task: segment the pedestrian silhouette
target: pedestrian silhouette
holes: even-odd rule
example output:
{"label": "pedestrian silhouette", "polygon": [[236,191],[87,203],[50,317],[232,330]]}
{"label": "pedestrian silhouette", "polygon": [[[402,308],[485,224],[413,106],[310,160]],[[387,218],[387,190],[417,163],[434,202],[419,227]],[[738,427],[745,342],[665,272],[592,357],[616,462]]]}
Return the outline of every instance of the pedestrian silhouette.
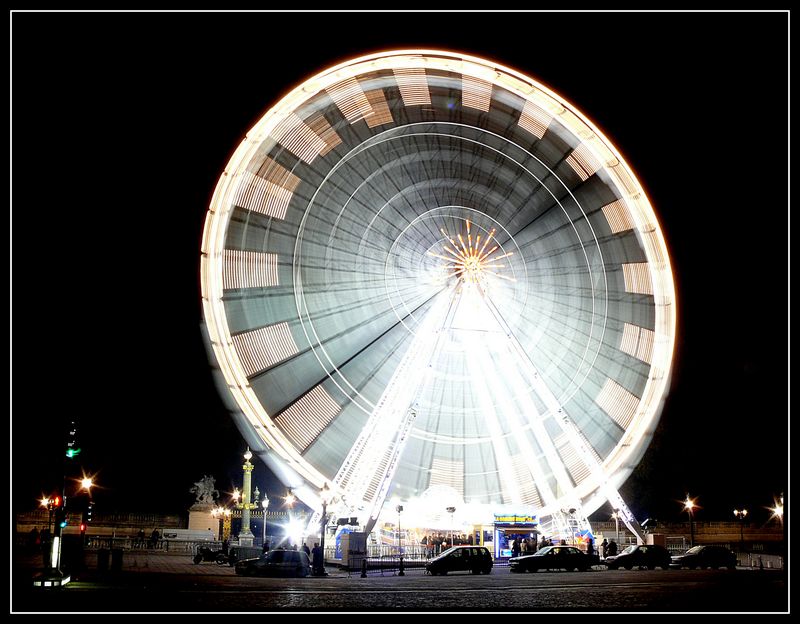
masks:
{"label": "pedestrian silhouette", "polygon": [[318,543],[315,543],[312,552],[312,567],[315,575],[319,575],[323,573],[324,569],[323,553]]}

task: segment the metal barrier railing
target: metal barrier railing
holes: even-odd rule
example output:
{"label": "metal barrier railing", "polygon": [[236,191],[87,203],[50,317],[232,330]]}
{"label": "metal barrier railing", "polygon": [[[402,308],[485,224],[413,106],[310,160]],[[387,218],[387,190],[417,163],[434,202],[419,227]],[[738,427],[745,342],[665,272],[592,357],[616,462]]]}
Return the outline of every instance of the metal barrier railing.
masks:
{"label": "metal barrier railing", "polygon": [[133,537],[86,536],[85,547],[88,550],[111,549],[118,549],[130,551],[157,551],[195,555],[198,548],[204,546],[216,550],[222,550],[222,543],[218,541],[177,540],[163,539],[155,541]]}
{"label": "metal barrier railing", "polygon": [[784,570],[784,561],[782,556],[777,555],[750,553],[737,553],[737,562],[739,566],[754,569],[775,569]]}
{"label": "metal barrier railing", "polygon": [[[326,563],[338,565],[347,572],[349,576],[359,575],[363,576],[378,575],[384,576],[388,575],[395,576],[399,575],[401,570],[405,573],[407,571],[424,570],[427,563],[434,555],[423,549],[406,554],[401,557],[397,554],[383,554],[377,549],[373,550],[374,554],[369,552],[365,554],[350,554],[346,561],[332,558],[333,551],[326,548]],[[493,567],[508,567],[508,558],[495,558],[493,562]]]}

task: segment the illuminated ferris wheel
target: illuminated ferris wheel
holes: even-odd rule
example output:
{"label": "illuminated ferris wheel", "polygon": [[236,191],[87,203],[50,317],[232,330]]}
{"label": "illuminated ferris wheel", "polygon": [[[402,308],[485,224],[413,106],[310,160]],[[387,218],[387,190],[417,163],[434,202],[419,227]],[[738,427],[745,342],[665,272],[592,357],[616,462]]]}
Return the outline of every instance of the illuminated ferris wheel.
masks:
{"label": "illuminated ferris wheel", "polygon": [[584,519],[608,500],[633,529],[636,521],[616,491],[640,460],[653,435],[668,386],[675,338],[675,292],[668,254],[655,214],[636,176],[613,145],[583,114],[547,87],[514,70],[486,60],[446,51],[402,50],[361,57],[327,69],[299,85],[264,115],[238,147],[218,182],[206,220],[201,265],[204,312],[209,341],[238,426],[254,451],[309,506],[320,508],[319,490],[327,484],[335,496],[328,510],[371,528],[388,500],[453,502],[477,519],[502,509],[526,510],[558,530]]}

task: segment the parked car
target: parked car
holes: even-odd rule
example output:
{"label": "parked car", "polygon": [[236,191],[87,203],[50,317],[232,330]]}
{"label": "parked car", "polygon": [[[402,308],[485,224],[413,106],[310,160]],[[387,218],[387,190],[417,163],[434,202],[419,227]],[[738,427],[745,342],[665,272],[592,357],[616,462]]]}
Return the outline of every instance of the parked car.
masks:
{"label": "parked car", "polygon": [[237,575],[250,576],[289,576],[306,577],[311,573],[311,565],[308,555],[302,551],[293,551],[277,549],[263,554],[259,558],[244,559],[236,562],[235,571]]}
{"label": "parked car", "polygon": [[604,561],[605,565],[610,569],[618,569],[622,567],[629,571],[632,567],[646,568],[652,570],[658,567],[668,570],[671,564],[671,556],[668,550],[662,546],[656,545],[631,545],[617,555],[607,557]]}
{"label": "parked car", "polygon": [[574,546],[547,546],[530,555],[509,558],[510,572],[527,572],[545,569],[565,569],[569,571],[575,570],[586,571],[592,566],[599,563],[599,556],[595,554],[589,555]]}
{"label": "parked car", "polygon": [[427,562],[425,568],[430,575],[445,574],[456,571],[469,571],[473,574],[489,574],[493,566],[493,559],[487,548],[476,546],[456,546],[450,548]]}
{"label": "parked car", "polygon": [[706,568],[717,569],[723,567],[733,570],[736,569],[737,562],[736,555],[728,549],[722,546],[706,545],[699,545],[691,548],[681,555],[676,555],[672,556],[671,567],[676,568],[702,569]]}

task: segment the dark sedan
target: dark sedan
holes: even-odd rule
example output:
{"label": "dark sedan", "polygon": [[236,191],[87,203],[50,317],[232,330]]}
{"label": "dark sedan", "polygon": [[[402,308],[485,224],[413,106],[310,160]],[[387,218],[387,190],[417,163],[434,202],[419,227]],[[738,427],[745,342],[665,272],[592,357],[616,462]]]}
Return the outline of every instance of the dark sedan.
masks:
{"label": "dark sedan", "polygon": [[426,563],[426,571],[432,575],[440,574],[445,575],[449,572],[468,571],[474,574],[489,574],[493,566],[492,556],[487,548],[475,546],[454,546]]}
{"label": "dark sedan", "polygon": [[277,549],[264,554],[257,558],[239,560],[235,565],[235,571],[237,575],[252,576],[306,577],[311,573],[311,567],[309,558],[305,552]]}
{"label": "dark sedan", "polygon": [[621,567],[629,570],[634,567],[645,568],[652,570],[658,567],[668,570],[671,564],[671,556],[668,550],[662,546],[654,545],[630,545],[618,555],[607,557],[604,562],[609,569],[618,569]]}
{"label": "dark sedan", "polygon": [[527,572],[541,570],[563,569],[570,571],[577,569],[581,571],[586,571],[592,566],[599,563],[599,555],[589,555],[574,546],[547,546],[542,548],[534,554],[509,558],[510,572]]}
{"label": "dark sedan", "polygon": [[709,545],[701,545],[690,548],[685,554],[672,556],[671,567],[675,568],[704,569],[706,568],[717,569],[724,567],[735,571],[737,563],[736,555],[725,547]]}

